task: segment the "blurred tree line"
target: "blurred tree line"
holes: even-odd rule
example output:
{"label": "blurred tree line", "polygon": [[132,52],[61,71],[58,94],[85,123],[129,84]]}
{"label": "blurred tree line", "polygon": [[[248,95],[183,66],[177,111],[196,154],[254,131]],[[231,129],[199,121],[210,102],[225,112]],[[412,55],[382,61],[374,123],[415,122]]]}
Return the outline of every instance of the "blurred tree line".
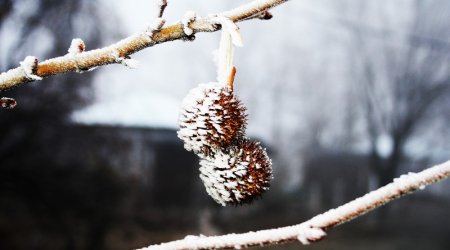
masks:
{"label": "blurred tree line", "polygon": [[[382,1],[361,2],[349,0],[323,0],[313,4],[298,5],[293,7],[298,15],[287,21],[268,24],[295,29],[294,23],[298,24],[300,32],[279,42],[280,53],[284,55],[283,63],[276,64],[270,61],[264,71],[269,77],[262,80],[265,84],[262,101],[251,105],[264,107],[270,114],[265,122],[271,129],[270,140],[280,155],[281,172],[287,172],[284,176],[291,178],[299,172],[298,165],[303,163],[306,169],[310,158],[320,157],[328,151],[330,155],[340,154],[344,157],[350,154],[365,155],[373,182],[372,187],[385,185],[400,174],[416,170],[415,166],[422,166],[448,158],[448,124],[450,109],[450,32],[447,27],[450,20],[448,13],[450,3],[444,0]],[[265,45],[257,45],[260,50]]]}
{"label": "blurred tree line", "polygon": [[[52,77],[38,83],[33,83],[2,93],[17,100],[19,105],[13,110],[0,110],[0,117],[0,217],[0,249],[81,249],[102,249],[104,234],[111,223],[123,193],[120,181],[112,170],[99,164],[92,168],[58,159],[65,136],[69,133],[71,112],[88,104],[93,98],[91,86],[94,74],[90,73],[85,75],[69,74]],[[75,37],[81,37],[89,49],[101,46],[105,36],[104,32],[109,22],[114,21],[109,14],[104,12],[104,7],[99,7],[98,1],[84,0],[79,1],[61,0],[0,0],[0,70],[4,71],[17,66],[27,55],[35,55],[41,60],[66,54],[71,41]]]}

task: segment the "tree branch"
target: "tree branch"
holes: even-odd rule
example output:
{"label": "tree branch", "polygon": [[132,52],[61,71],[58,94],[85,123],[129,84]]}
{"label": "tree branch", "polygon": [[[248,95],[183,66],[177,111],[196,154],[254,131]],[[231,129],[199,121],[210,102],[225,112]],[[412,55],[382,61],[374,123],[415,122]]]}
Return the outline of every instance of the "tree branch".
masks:
{"label": "tree branch", "polygon": [[188,236],[181,240],[149,246],[140,250],[177,250],[194,249],[198,250],[205,249],[228,249],[232,248],[237,249],[255,246],[273,245],[287,242],[298,241],[304,244],[308,244],[323,239],[326,235],[325,230],[347,222],[400,197],[432,184],[436,182],[444,180],[450,176],[450,160],[418,173],[411,173],[402,176],[396,179],[391,183],[337,208],[316,216],[306,222],[292,226],[246,233],[240,234],[231,234],[220,236]]}
{"label": "tree branch", "polygon": [[[112,45],[99,49],[83,52],[76,54],[70,53],[64,56],[51,59],[38,63],[34,73],[32,74],[27,73],[25,68],[21,67],[12,69],[4,73],[0,74],[0,92],[22,84],[43,78],[53,75],[69,72],[82,72],[94,69],[99,66],[110,64],[120,63],[127,64],[123,59],[128,59],[130,55],[146,48],[157,44],[175,40],[192,40],[194,34],[200,32],[213,32],[220,29],[220,24],[214,20],[214,16],[224,16],[234,22],[238,22],[253,17],[257,17],[259,13],[262,13],[280,4],[287,2],[289,0],[256,0],[232,10],[210,16],[206,18],[200,18],[189,23],[189,28],[194,33],[187,35],[184,30],[182,22],[160,29],[155,29],[151,26],[149,31],[126,38]],[[159,23],[164,22],[159,19]]]}

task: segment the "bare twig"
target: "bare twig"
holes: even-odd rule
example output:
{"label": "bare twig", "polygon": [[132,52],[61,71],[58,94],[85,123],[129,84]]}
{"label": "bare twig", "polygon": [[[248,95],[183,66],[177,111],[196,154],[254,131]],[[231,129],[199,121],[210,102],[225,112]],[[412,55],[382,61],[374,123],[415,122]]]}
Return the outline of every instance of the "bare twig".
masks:
{"label": "bare twig", "polygon": [[[219,30],[220,26],[213,17],[199,18],[189,23],[189,29],[184,29],[182,22],[157,30],[148,31],[135,35],[131,36],[109,46],[99,49],[79,53],[75,56],[71,54],[47,60],[39,63],[32,74],[25,72],[24,68],[19,67],[0,74],[0,91],[6,90],[19,85],[53,75],[69,72],[77,72],[90,70],[100,66],[110,64],[121,63],[124,61],[116,58],[128,59],[130,55],[143,49],[157,44],[180,39],[188,40],[192,40],[194,34],[200,32],[213,32]],[[224,16],[235,22],[241,21],[254,16],[280,4],[287,2],[289,0],[256,0],[232,10],[210,16]],[[192,30],[192,34],[186,34],[183,30]],[[164,9],[161,5],[161,12]]]}
{"label": "bare twig", "polygon": [[162,18],[164,11],[167,6],[167,0],[156,0],[157,4],[158,13],[157,17]]}
{"label": "bare twig", "polygon": [[198,250],[205,249],[226,249],[233,248],[237,249],[255,246],[273,245],[287,242],[298,241],[305,244],[320,240],[326,236],[325,230],[347,222],[400,197],[426,187],[426,186],[445,179],[450,176],[450,160],[418,173],[411,173],[402,176],[396,179],[391,183],[335,209],[332,209],[309,220],[303,223],[291,226],[274,229],[264,230],[239,234],[231,234],[220,236],[188,236],[181,240],[149,246],[140,250],[177,250],[194,249]]}

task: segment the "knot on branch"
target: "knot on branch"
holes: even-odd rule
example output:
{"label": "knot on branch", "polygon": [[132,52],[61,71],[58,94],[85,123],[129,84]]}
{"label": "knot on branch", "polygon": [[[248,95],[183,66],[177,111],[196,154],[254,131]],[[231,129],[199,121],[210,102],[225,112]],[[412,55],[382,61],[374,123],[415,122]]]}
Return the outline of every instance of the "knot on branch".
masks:
{"label": "knot on branch", "polygon": [[155,31],[157,31],[161,30],[165,23],[165,19],[158,17],[159,18],[155,18],[153,22],[150,24],[148,26],[144,33],[152,40],[153,40],[152,38]]}
{"label": "knot on branch", "polygon": [[197,19],[197,16],[195,12],[193,11],[189,11],[185,13],[183,19],[182,18],[183,31],[187,36],[191,36],[194,34],[194,30],[190,27],[193,22]]}
{"label": "knot on branch", "polygon": [[29,80],[42,80],[43,78],[37,75],[38,61],[38,60],[36,57],[32,56],[27,56],[21,63],[20,61],[20,65],[24,73]]}
{"label": "knot on branch", "polygon": [[268,11],[263,11],[265,12],[260,13],[257,18],[261,20],[268,20],[272,19],[273,15]]}
{"label": "knot on branch", "polygon": [[125,66],[129,68],[134,69],[138,67],[139,65],[139,61],[136,60],[129,57],[130,56],[121,57],[118,51],[116,50],[115,49],[112,53],[117,63],[120,63]]}

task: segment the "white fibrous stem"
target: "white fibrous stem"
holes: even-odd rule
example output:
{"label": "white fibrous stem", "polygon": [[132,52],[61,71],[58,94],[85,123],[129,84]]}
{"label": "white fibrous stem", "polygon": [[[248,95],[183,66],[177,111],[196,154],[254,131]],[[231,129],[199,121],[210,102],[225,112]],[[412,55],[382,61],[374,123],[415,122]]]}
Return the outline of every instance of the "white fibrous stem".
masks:
{"label": "white fibrous stem", "polygon": [[216,22],[221,25],[223,31],[224,31],[228,32],[231,37],[231,40],[235,46],[242,47],[243,45],[242,36],[241,38],[240,30],[236,23],[229,18],[226,17],[222,15],[217,16],[213,17],[213,21]]}
{"label": "white fibrous stem", "polygon": [[232,21],[230,19],[223,16],[217,16],[213,18],[217,23],[221,25],[222,31],[220,43],[219,48],[216,55],[217,69],[217,81],[225,85],[228,85],[231,90],[233,90],[233,82],[234,78],[235,68],[233,64],[234,54],[234,45],[239,46],[243,46],[242,38],[241,36],[239,27]]}
{"label": "white fibrous stem", "polygon": [[179,240],[143,248],[140,250],[177,250],[194,249],[198,250],[207,249],[219,249],[242,248],[256,246],[272,245],[289,242],[298,241],[304,244],[309,244],[324,238],[326,235],[324,231],[347,222],[367,213],[372,210],[396,199],[432,184],[447,179],[450,175],[450,160],[418,173],[410,173],[402,176],[396,179],[391,183],[367,194],[342,206],[328,211],[322,214],[318,215],[303,223],[291,226],[245,233],[239,234],[231,234],[219,236],[192,236]]}
{"label": "white fibrous stem", "polygon": [[220,45],[216,55],[217,67],[217,78],[218,82],[224,84],[224,85],[228,84],[229,76],[234,66],[233,64],[234,52],[234,48],[232,44],[230,32],[223,30],[221,36]]}
{"label": "white fibrous stem", "polygon": [[42,77],[41,77],[37,75],[36,74],[38,64],[38,60],[36,57],[32,56],[28,56],[23,60],[25,61],[20,62],[21,67],[26,76],[29,80],[42,80]]}
{"label": "white fibrous stem", "polygon": [[193,11],[189,11],[185,13],[183,18],[182,21],[183,29],[184,33],[188,36],[190,36],[194,34],[194,30],[191,26],[191,25],[197,18],[197,16],[195,12]]}

